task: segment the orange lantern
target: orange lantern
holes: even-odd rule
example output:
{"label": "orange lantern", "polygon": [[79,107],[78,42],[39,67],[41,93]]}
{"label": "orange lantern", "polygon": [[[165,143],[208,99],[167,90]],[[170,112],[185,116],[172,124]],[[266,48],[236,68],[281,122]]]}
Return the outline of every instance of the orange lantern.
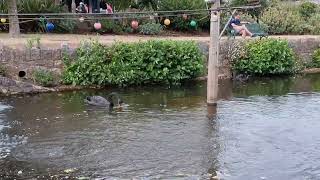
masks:
{"label": "orange lantern", "polygon": [[170,25],[171,21],[169,19],[165,19],[164,22],[165,25],[168,26]]}

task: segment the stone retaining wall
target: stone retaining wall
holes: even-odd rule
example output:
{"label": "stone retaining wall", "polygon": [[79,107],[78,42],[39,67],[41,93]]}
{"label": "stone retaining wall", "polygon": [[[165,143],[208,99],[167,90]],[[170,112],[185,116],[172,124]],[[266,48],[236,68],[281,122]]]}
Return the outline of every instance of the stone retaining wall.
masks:
{"label": "stone retaining wall", "polygon": [[48,69],[57,73],[58,74],[60,73],[63,67],[62,61],[64,52],[74,57],[75,53],[75,49],[71,49],[66,45],[62,45],[61,48],[52,49],[46,48],[48,49],[40,48],[42,49],[37,48],[33,48],[15,49],[4,46],[0,46],[0,63],[6,67],[7,71],[7,75],[12,78],[17,79],[20,71],[26,72],[26,78],[30,78],[33,71],[38,68]]}
{"label": "stone retaining wall", "polygon": [[[62,60],[63,54],[67,53],[72,56],[75,56],[75,49],[69,48],[67,44],[62,44],[60,48],[50,49],[51,48],[43,49],[33,48],[15,49],[0,45],[0,63],[8,68],[9,77],[17,79],[19,71],[23,71],[26,72],[26,77],[31,78],[32,71],[37,68],[42,68],[49,69],[55,72],[60,73],[63,67]],[[302,61],[306,62],[310,60],[310,56],[315,49],[319,47],[320,42],[320,38],[312,38],[304,37],[300,39],[288,40],[290,45],[294,50],[296,54],[300,57]],[[220,72],[220,76],[231,77],[229,61],[227,57],[230,45],[234,44],[234,40],[225,40],[221,42],[220,57],[219,62]],[[205,41],[199,41],[199,47],[208,58],[209,42]]]}

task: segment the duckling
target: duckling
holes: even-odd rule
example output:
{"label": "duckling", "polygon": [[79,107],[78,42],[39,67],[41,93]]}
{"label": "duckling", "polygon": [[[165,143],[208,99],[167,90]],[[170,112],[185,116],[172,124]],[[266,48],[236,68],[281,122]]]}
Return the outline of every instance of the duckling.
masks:
{"label": "duckling", "polygon": [[235,81],[244,82],[248,81],[250,77],[250,75],[242,74],[240,74],[234,77],[234,79]]}
{"label": "duckling", "polygon": [[115,106],[114,100],[113,97],[116,97],[117,102],[116,106],[117,105],[121,106],[120,105],[124,103],[117,93],[110,93],[107,97],[107,99],[101,96],[89,96],[84,100],[87,104],[97,106],[102,106],[111,108]]}

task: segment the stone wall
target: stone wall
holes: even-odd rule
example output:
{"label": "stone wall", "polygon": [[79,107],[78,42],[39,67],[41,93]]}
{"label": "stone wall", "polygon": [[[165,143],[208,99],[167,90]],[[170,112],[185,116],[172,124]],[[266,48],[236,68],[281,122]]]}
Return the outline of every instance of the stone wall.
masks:
{"label": "stone wall", "polygon": [[[32,71],[37,68],[42,68],[49,69],[55,72],[60,73],[63,67],[62,60],[63,54],[67,53],[72,56],[75,56],[75,49],[71,48],[66,44],[62,44],[60,48],[40,48],[42,49],[34,48],[29,48],[15,49],[0,45],[0,63],[8,68],[9,76],[13,78],[18,79],[18,73],[22,71],[26,72],[26,77],[31,79]],[[301,59],[301,60],[305,62],[311,60],[310,56],[315,49],[319,47],[320,42],[320,38],[309,38],[302,35],[302,38],[288,39],[290,45]],[[220,76],[227,77],[231,77],[231,73],[230,68],[228,57],[227,57],[230,45],[234,44],[234,40],[223,40],[221,43],[219,64],[220,70]],[[199,47],[208,58],[209,42],[207,41],[199,41]]]}
{"label": "stone wall", "polygon": [[31,48],[17,49],[11,48],[4,46],[0,46],[0,61],[1,65],[5,66],[7,70],[7,75],[12,78],[17,79],[18,78],[18,74],[22,71],[26,73],[26,78],[31,78],[32,73],[36,68],[48,69],[57,73],[58,74],[60,73],[63,67],[62,60],[63,54],[66,53],[72,56],[75,54],[75,49],[68,48],[68,45],[62,45],[61,48],[54,48],[56,49],[48,48]]}
{"label": "stone wall", "polygon": [[299,57],[303,62],[310,62],[311,60],[311,56],[315,50],[316,49],[320,47],[320,37],[318,38],[310,37],[304,37],[306,38],[294,39],[289,40],[290,47],[291,46],[294,50],[294,51]]}

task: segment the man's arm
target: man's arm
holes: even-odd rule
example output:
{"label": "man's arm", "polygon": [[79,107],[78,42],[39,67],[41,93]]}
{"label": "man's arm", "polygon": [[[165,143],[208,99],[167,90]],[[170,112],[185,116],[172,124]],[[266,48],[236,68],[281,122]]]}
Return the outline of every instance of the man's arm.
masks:
{"label": "man's arm", "polygon": [[245,21],[241,21],[241,24],[250,24],[250,22]]}
{"label": "man's arm", "polygon": [[231,25],[234,29],[234,27],[239,27],[239,25],[234,24],[236,23],[231,23]]}

